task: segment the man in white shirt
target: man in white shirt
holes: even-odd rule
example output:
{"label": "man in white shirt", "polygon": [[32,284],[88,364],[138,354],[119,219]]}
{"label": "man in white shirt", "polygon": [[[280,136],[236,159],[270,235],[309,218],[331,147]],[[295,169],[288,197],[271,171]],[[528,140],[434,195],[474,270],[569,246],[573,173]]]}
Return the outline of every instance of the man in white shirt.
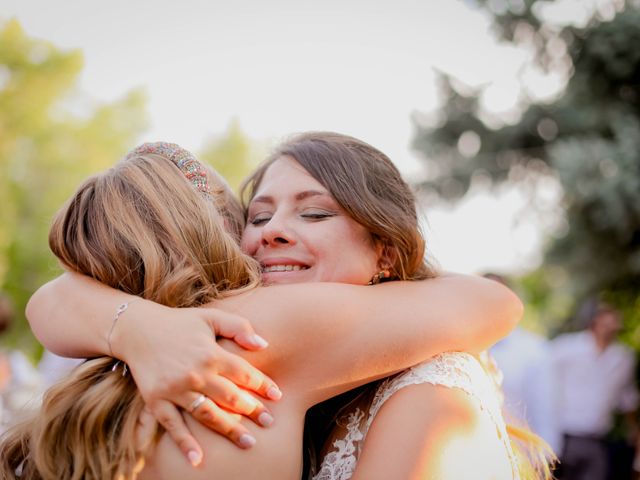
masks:
{"label": "man in white shirt", "polygon": [[508,421],[517,424],[522,423],[545,440],[556,455],[560,455],[561,435],[558,429],[554,399],[556,388],[555,373],[552,367],[549,340],[519,327],[491,348],[490,353],[495,360],[503,375],[502,387],[504,395],[504,403]]}
{"label": "man in white shirt", "polygon": [[[555,454],[558,455],[561,442],[561,437],[555,416],[556,412],[554,401],[555,377],[551,362],[548,339],[518,327],[508,336],[492,347],[489,352],[501,372],[501,385],[504,396],[504,408],[507,422],[529,428],[547,442]],[[511,287],[502,275],[490,272],[482,276],[498,282],[506,286]]]}
{"label": "man in white shirt", "polygon": [[635,359],[632,351],[615,341],[622,325],[619,313],[607,305],[602,304],[595,307],[588,330],[559,336],[551,342],[551,357],[557,380],[557,416],[560,428],[565,437],[561,457],[562,480],[603,480],[607,478],[608,464],[607,444],[603,440],[611,428],[614,411],[620,411],[628,413],[635,411],[638,405],[638,394],[634,379]]}

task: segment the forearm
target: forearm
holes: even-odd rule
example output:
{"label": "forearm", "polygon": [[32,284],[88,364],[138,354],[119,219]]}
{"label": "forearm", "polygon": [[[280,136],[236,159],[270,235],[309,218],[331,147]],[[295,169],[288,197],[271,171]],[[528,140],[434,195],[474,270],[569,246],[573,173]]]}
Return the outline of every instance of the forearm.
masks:
{"label": "forearm", "polygon": [[[479,277],[456,275],[447,276],[421,282],[409,282],[379,286],[374,300],[381,303],[368,315],[371,319],[380,311],[387,320],[378,318],[377,333],[363,333],[374,343],[381,337],[406,355],[412,356],[419,362],[444,351],[464,351],[475,353],[486,349],[511,331],[522,316],[522,303],[509,289],[499,284]],[[407,349],[398,348],[399,344]]]}
{"label": "forearm", "polygon": [[108,342],[108,338],[116,310],[122,303],[130,301],[134,297],[123,292],[105,286],[88,277],[67,272],[38,289],[31,298],[27,306],[26,315],[35,336],[49,350],[59,355],[70,357],[88,357],[111,354]]}
{"label": "forearm", "polygon": [[[446,301],[435,306],[449,322],[441,322],[443,338],[445,338],[445,351],[465,351],[473,353],[477,353],[487,349],[510,333],[520,320],[523,312],[523,306],[521,300],[507,287],[498,283],[481,277],[447,273],[441,277],[451,283],[447,290],[450,295],[449,301],[458,305],[451,308],[447,306]],[[460,315],[455,316],[459,311]]]}
{"label": "forearm", "polygon": [[487,347],[510,331],[521,315],[522,305],[515,295],[495,282],[473,277],[449,276],[420,282],[393,282],[373,287],[331,284],[305,284],[269,287],[252,292],[249,298],[238,297],[224,301],[226,306],[255,322],[256,328],[269,338],[272,348],[253,354],[244,353],[254,365],[281,379],[293,375],[295,383],[316,388],[351,385],[402,369],[448,350],[476,351]]}

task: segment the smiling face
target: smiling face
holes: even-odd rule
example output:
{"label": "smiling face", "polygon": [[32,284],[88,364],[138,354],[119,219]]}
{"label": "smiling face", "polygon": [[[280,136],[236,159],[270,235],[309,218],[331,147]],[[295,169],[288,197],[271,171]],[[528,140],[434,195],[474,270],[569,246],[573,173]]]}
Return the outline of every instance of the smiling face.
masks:
{"label": "smiling face", "polygon": [[259,261],[263,268],[263,280],[267,283],[327,282],[327,281],[356,284],[366,284],[379,269],[378,264],[380,249],[375,246],[370,234],[364,227],[348,216],[327,190],[290,156],[282,156],[269,166],[249,205],[247,224],[242,240],[242,250]]}

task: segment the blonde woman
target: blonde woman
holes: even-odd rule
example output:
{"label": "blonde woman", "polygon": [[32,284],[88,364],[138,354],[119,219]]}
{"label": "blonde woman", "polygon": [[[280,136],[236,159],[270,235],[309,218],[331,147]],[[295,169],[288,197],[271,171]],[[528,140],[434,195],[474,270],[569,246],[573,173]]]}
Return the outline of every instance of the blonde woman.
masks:
{"label": "blonde woman", "polygon": [[[308,284],[259,288],[218,301],[215,305],[250,318],[261,334],[270,340],[272,346],[261,352],[251,353],[236,351],[275,378],[286,394],[281,401],[270,406],[277,419],[272,428],[263,431],[239,421],[259,441],[251,450],[241,451],[215,437],[187,417],[187,422],[194,433],[205,444],[206,454],[199,470],[183,470],[188,468],[166,436],[161,438],[156,450],[149,454],[147,466],[141,473],[152,478],[175,478],[186,475],[190,478],[204,478],[214,472],[221,478],[286,478],[299,472],[299,454],[301,422],[307,408],[315,403],[373,378],[379,377],[415,363],[421,358],[451,348],[471,349],[482,345],[481,337],[489,335],[486,328],[478,329],[478,322],[490,325],[480,312],[491,312],[491,326],[501,330],[519,308],[518,303],[507,291],[477,279],[454,277],[443,277],[422,282],[395,282],[373,287]],[[293,196],[299,199],[317,197],[328,203],[323,208],[289,205],[306,227],[311,239],[316,231],[333,232],[347,253],[340,264],[351,282],[363,284],[384,265],[396,276],[419,272],[423,254],[391,244],[376,243],[371,235],[371,226],[365,227],[335,206],[335,199],[316,182],[311,189],[304,189]],[[267,274],[310,275],[312,280],[327,280],[320,275],[314,278],[333,259],[309,248],[305,259],[279,259],[298,261],[299,269],[284,270],[265,268]],[[136,371],[135,349],[126,346],[141,331],[151,333],[152,329],[130,322],[121,323],[119,334],[112,336],[113,342]],[[274,245],[285,244],[287,240],[283,234],[270,238]],[[98,342],[104,350],[109,322],[105,322],[105,331]],[[85,274],[89,272],[66,259],[66,265]],[[123,287],[112,279],[97,278],[109,285]],[[188,396],[176,403],[185,408],[189,407]],[[168,188],[163,195],[170,201],[175,191]],[[414,245],[422,246],[420,239],[412,234]],[[331,223],[320,227],[322,219],[332,218]],[[155,210],[146,205],[145,216]],[[411,353],[415,345],[421,352]],[[285,167],[297,167],[284,161]],[[464,323],[473,317],[473,324]]]}

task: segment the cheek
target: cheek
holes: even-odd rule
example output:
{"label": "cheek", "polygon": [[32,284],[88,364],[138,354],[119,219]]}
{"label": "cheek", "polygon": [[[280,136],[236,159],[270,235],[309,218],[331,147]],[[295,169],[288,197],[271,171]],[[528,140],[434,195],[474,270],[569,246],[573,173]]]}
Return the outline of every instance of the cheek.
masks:
{"label": "cheek", "polygon": [[331,237],[333,241],[327,243],[323,250],[326,267],[331,269],[338,278],[333,278],[328,280],[360,284],[368,283],[372,275],[378,271],[378,254],[372,243],[369,233],[351,229],[344,229],[336,235]]}
{"label": "cheek", "polygon": [[246,254],[253,256],[256,252],[259,244],[260,235],[254,230],[249,227],[248,226],[243,233],[240,246],[242,251]]}

